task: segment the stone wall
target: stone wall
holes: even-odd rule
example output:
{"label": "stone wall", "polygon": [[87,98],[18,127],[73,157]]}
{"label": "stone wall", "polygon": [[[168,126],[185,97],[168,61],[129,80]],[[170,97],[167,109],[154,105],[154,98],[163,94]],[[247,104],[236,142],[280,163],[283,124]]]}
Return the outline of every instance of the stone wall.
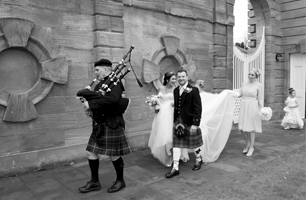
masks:
{"label": "stone wall", "polygon": [[[109,59],[117,64],[132,44],[135,48],[132,53],[131,62],[136,75],[143,81],[143,88],[139,87],[132,72],[125,77],[126,96],[133,100],[125,116],[127,133],[133,150],[146,148],[154,114],[144,102],[146,96],[157,93],[155,85],[151,82],[145,82],[143,75],[144,60],[150,61],[159,59],[165,70],[171,65],[171,59],[180,64],[178,67],[189,67],[196,79],[205,79],[205,91],[216,92],[232,88],[233,28],[234,23],[233,10],[234,0],[174,0],[62,0],[53,0],[16,1],[2,0],[0,6],[0,19],[11,18],[23,19],[33,22],[35,26],[43,27],[51,32],[53,45],[57,46],[61,55],[64,55],[68,63],[68,81],[64,84],[54,83],[50,91],[35,106],[38,115],[37,119],[21,123],[11,123],[0,120],[0,176],[42,168],[61,162],[67,163],[73,160],[85,158],[85,148],[91,129],[91,120],[85,116],[80,102],[74,98],[77,91],[90,83],[93,78],[93,62],[103,57]],[[163,54],[168,46],[163,38],[170,37],[176,41],[177,53],[169,56]],[[0,117],[4,114],[6,107],[0,104]]]}
{"label": "stone wall", "polygon": [[[87,0],[54,0],[16,1],[2,0],[0,4],[0,19],[11,18],[24,19],[33,22],[35,26],[44,28],[51,32],[53,45],[58,46],[60,54],[65,56],[69,66],[68,73],[68,80],[66,84],[54,84],[51,90],[44,99],[35,105],[38,116],[36,120],[20,123],[16,123],[0,121],[0,175],[26,171],[30,168],[36,169],[62,161],[66,161],[71,160],[85,156],[84,145],[87,141],[91,128],[90,120],[83,114],[83,110],[80,102],[76,100],[75,96],[77,91],[87,85],[91,82],[93,73],[92,68],[93,58],[92,54],[93,44],[93,1]],[[6,108],[7,107],[0,105],[0,112],[1,120]],[[14,77],[14,72],[8,75]]]}

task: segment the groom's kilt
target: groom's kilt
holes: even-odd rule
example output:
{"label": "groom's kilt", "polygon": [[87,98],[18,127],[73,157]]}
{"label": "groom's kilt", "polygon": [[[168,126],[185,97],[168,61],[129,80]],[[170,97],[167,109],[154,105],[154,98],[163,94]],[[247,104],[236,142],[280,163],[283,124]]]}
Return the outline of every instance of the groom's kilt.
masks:
{"label": "groom's kilt", "polygon": [[94,124],[93,127],[93,131],[89,139],[89,141],[86,150],[93,153],[98,154],[110,156],[122,156],[128,154],[132,152],[128,142],[125,130],[122,126],[118,125],[116,129],[108,127],[105,123],[101,123],[103,124]]}
{"label": "groom's kilt", "polygon": [[173,147],[181,148],[185,148],[192,149],[197,148],[203,145],[203,141],[202,136],[201,129],[198,127],[196,134],[192,135],[190,135],[190,126],[186,126],[188,134],[183,138],[179,138],[174,134],[175,128],[173,128]]}

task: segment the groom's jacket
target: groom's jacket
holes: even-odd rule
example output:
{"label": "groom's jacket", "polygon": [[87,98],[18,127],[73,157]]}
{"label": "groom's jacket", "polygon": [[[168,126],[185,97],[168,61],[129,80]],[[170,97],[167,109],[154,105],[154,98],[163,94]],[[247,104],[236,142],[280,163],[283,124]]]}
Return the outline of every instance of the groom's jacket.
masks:
{"label": "groom's jacket", "polygon": [[180,97],[179,92],[179,87],[175,88],[174,91],[174,122],[176,121],[178,116],[181,116],[182,121],[186,124],[188,125],[192,125],[199,126],[201,118],[202,109],[201,100],[198,88],[194,87],[189,84],[188,85]]}

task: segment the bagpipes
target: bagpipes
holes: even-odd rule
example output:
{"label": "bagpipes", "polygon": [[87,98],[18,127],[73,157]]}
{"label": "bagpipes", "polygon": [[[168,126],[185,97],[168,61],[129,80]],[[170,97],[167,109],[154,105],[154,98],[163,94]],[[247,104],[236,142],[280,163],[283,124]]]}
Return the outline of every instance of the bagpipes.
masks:
{"label": "bagpipes", "polygon": [[[112,88],[118,84],[122,87],[122,91],[124,91],[124,88],[121,81],[124,77],[127,74],[132,70],[128,69],[123,73],[121,73],[123,69],[127,66],[127,63],[129,63],[136,79],[139,86],[141,87],[143,86],[139,79],[138,79],[132,66],[130,62],[131,54],[131,53],[134,48],[133,44],[125,55],[124,55],[122,59],[111,72],[107,77],[107,78],[102,84],[98,91],[94,91],[90,90],[91,86],[95,83],[96,79],[93,80],[91,84],[83,89],[79,90],[77,93],[77,98],[83,103],[86,101],[84,100],[89,101],[95,99],[102,98],[106,93],[111,92]],[[130,99],[123,97],[121,97],[115,107],[114,106],[108,107],[109,110],[105,111],[105,113],[109,113],[113,115],[120,114],[124,114],[127,109],[130,102]],[[125,61],[128,56],[129,56],[128,60],[126,61]]]}

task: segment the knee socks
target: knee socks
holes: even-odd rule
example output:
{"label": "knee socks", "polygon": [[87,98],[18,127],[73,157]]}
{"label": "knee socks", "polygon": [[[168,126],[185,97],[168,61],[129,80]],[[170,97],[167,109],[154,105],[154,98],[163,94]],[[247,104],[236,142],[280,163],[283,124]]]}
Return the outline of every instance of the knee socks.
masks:
{"label": "knee socks", "polygon": [[117,160],[113,161],[112,162],[115,169],[116,170],[117,178],[116,180],[121,181],[125,180],[123,179],[124,167],[124,163],[122,157],[119,157]]}
{"label": "knee socks", "polygon": [[196,148],[195,150],[194,148],[194,153],[196,157],[196,162],[200,162],[202,160],[201,153],[200,155],[201,149],[200,148]]}
{"label": "knee socks", "polygon": [[98,173],[99,169],[99,159],[93,159],[95,160],[88,159],[89,164],[91,172],[91,182],[99,182],[99,177]]}
{"label": "knee socks", "polygon": [[179,162],[181,155],[181,149],[179,148],[175,148],[174,146],[173,151],[173,168],[177,170],[179,170]]}

